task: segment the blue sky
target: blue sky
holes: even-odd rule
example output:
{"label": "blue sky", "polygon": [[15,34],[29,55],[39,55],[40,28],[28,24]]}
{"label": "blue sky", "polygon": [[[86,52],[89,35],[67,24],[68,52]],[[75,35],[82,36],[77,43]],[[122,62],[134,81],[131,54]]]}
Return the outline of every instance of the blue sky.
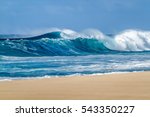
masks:
{"label": "blue sky", "polygon": [[150,0],[0,0],[0,33],[18,33],[29,32],[35,30],[39,30],[51,28],[55,27],[60,28],[68,28],[76,31],[80,31],[89,28],[95,28],[100,30],[106,33],[113,33],[121,31],[125,29],[137,29],[150,30]]}

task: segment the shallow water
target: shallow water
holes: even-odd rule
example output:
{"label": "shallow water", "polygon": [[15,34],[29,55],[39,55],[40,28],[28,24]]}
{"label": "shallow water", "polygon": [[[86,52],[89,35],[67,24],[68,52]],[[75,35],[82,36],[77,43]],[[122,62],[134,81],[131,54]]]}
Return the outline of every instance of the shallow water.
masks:
{"label": "shallow water", "polygon": [[99,55],[79,56],[59,56],[49,57],[51,56],[45,57],[10,57],[2,56],[0,60],[0,69],[1,67],[0,74],[0,79],[3,79],[3,77],[11,77],[11,79],[18,77],[36,77],[53,76],[74,75],[91,74],[102,73],[123,72],[144,71],[149,71],[150,69],[150,58],[149,53],[136,53],[134,54],[115,54]]}

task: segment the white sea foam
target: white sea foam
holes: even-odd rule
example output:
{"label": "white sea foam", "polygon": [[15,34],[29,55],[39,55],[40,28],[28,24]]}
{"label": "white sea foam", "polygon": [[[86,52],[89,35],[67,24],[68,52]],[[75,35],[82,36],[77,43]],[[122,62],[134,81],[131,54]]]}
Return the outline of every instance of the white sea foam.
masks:
{"label": "white sea foam", "polygon": [[113,38],[114,43],[115,44],[111,44],[114,45],[116,46],[111,46],[111,45],[110,43],[109,47],[110,49],[124,51],[143,51],[150,50],[150,32],[146,31],[129,30],[128,30],[126,31],[125,31],[117,35]]}

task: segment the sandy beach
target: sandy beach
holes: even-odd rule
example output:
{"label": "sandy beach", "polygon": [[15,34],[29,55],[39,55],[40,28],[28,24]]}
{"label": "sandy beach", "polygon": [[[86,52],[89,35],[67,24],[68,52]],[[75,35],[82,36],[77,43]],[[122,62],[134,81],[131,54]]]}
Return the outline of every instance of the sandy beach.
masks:
{"label": "sandy beach", "polygon": [[140,72],[136,73],[132,73],[112,74],[104,75],[82,76],[73,76],[67,77],[51,78],[39,79],[23,80],[5,81],[1,81],[0,84],[0,99],[17,99],[21,100],[26,99],[31,99],[35,100],[42,99],[68,100],[75,99],[91,99],[107,99],[116,100],[133,99],[150,99],[150,72]]}

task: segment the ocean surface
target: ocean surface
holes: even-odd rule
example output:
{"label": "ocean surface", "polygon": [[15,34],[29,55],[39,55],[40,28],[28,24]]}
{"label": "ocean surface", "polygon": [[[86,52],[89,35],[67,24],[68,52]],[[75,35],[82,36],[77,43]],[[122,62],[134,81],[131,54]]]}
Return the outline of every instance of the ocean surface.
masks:
{"label": "ocean surface", "polygon": [[126,30],[117,34],[104,34],[97,30],[87,30],[79,33],[68,29],[50,31],[47,33],[24,35],[11,34],[7,35],[1,34],[0,37],[0,80],[9,79],[25,79],[30,77],[35,78],[39,77],[56,76],[77,75],[96,74],[100,74],[122,72],[131,72],[146,71],[150,71],[150,31],[132,30]]}

